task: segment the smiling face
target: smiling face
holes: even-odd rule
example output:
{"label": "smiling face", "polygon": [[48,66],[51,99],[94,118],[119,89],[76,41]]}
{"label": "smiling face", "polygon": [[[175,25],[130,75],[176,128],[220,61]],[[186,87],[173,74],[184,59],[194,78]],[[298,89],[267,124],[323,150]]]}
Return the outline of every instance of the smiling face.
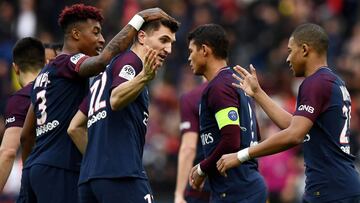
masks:
{"label": "smiling face", "polygon": [[172,44],[174,43],[176,39],[175,37],[175,33],[171,31],[168,27],[161,25],[160,25],[159,29],[151,31],[146,32],[142,31],[140,32],[143,32],[143,40],[142,40],[144,45],[149,47],[157,51],[158,55],[156,64],[157,63],[160,67],[161,66],[166,58],[171,52],[172,48]]}
{"label": "smiling face", "polygon": [[104,46],[105,41],[101,33],[101,26],[99,22],[95,20],[91,19],[87,19],[87,21],[78,23],[77,30],[78,28],[79,35],[78,39],[80,51],[85,54],[90,56],[94,56],[100,54]]}
{"label": "smiling face", "polygon": [[286,60],[289,65],[290,68],[293,72],[294,76],[299,77],[303,77],[305,74],[305,64],[304,49],[302,45],[300,45],[295,41],[294,37],[290,37],[288,44],[288,56]]}

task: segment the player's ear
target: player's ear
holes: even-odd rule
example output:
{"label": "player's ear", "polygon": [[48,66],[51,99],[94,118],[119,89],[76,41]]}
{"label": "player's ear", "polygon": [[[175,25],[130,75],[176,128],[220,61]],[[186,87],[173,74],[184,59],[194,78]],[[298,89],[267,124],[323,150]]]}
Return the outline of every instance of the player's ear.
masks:
{"label": "player's ear", "polygon": [[310,49],[309,45],[304,43],[304,44],[301,45],[303,56],[306,57],[309,53],[309,49]]}
{"label": "player's ear", "polygon": [[212,51],[210,47],[205,44],[202,44],[201,47],[203,55],[204,56],[208,56]]}
{"label": "player's ear", "polygon": [[138,34],[137,35],[137,39],[139,43],[139,44],[144,45],[146,34],[143,30],[139,30]]}
{"label": "player's ear", "polygon": [[74,27],[74,28],[71,29],[71,35],[74,39],[79,40],[80,38],[80,30],[78,30],[78,29]]}
{"label": "player's ear", "polygon": [[13,62],[12,65],[13,68],[16,75],[19,75],[20,74],[20,70],[17,64]]}

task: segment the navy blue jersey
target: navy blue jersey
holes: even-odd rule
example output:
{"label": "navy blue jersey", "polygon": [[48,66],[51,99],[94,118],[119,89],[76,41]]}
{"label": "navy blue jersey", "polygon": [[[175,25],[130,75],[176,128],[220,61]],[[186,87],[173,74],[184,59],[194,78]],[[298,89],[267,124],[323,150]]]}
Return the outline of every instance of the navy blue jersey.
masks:
{"label": "navy blue jersey", "polygon": [[[239,121],[241,132],[238,136],[240,136],[240,146],[239,150],[243,149],[258,143],[259,137],[255,113],[253,110],[253,100],[241,90],[234,88],[231,84],[234,80],[232,76],[233,72],[230,68],[223,68],[218,74],[208,85],[203,92],[200,108],[200,133],[205,156],[206,157],[210,156],[215,149],[222,138],[215,115],[220,110],[230,107],[234,107],[238,109]],[[258,171],[258,165],[256,160],[252,159],[243,163],[238,167],[231,169],[227,171],[227,178],[218,173],[208,174],[213,200],[226,197],[227,201],[234,202],[246,198],[261,191],[265,191],[265,183]],[[228,116],[232,118],[234,115],[230,113]]]}
{"label": "navy blue jersey", "polygon": [[30,95],[32,86],[32,82],[27,85],[13,94],[9,99],[7,102],[7,105],[5,111],[5,128],[14,127],[23,127],[24,122],[27,114],[28,109],[30,105]]}
{"label": "navy blue jersey", "polygon": [[304,143],[304,155],[306,170],[306,185],[304,199],[310,202],[326,202],[344,198],[360,194],[360,184],[359,175],[356,171],[353,162],[355,157],[350,154],[349,135],[351,104],[350,96],[343,81],[328,68],[321,68],[315,73],[304,80],[299,89],[299,94],[297,100],[297,109],[294,115],[303,116],[309,119],[313,122],[313,126],[305,138]]}
{"label": "navy blue jersey", "polygon": [[110,64],[104,73],[95,78],[90,89],[88,117],[88,145],[83,160],[80,175],[79,184],[83,183],[95,178],[112,178],[129,177],[147,179],[147,176],[143,167],[142,161],[148,115],[148,105],[149,99],[147,87],[139,94],[137,98],[126,106],[119,110],[113,111],[110,105],[111,90],[122,83],[132,79],[142,70],[142,61],[135,53],[129,51],[121,55],[118,55]]}
{"label": "navy blue jersey", "polygon": [[88,57],[82,54],[71,55],[63,54],[58,56],[42,69],[34,82],[33,89],[31,95],[31,101],[34,107],[34,111],[36,116],[36,142],[32,151],[25,164],[25,168],[30,167],[35,164],[41,164],[70,170],[79,171],[81,160],[81,155],[71,140],[67,133],[67,129],[71,120],[76,112],[83,98],[88,90],[88,79],[82,78],[78,75],[79,65]]}

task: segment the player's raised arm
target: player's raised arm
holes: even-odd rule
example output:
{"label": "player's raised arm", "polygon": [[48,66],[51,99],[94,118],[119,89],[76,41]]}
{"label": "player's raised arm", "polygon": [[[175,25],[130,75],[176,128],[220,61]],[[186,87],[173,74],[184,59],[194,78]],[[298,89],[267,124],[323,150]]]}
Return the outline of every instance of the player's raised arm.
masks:
{"label": "player's raised arm", "polygon": [[132,44],[133,40],[143,23],[146,22],[164,18],[165,19],[172,18],[159,8],[151,8],[141,11],[134,16],[129,22],[109,43],[99,55],[92,57],[88,58],[82,63],[80,67],[79,74],[84,77],[94,76],[103,71],[112,58],[118,54],[124,51]]}
{"label": "player's raised arm", "polygon": [[35,143],[36,133],[36,128],[35,130],[36,122],[36,117],[34,112],[34,108],[33,104],[31,104],[28,111],[24,124],[23,128],[21,132],[20,138],[22,149],[22,159],[24,164],[27,158],[30,154]]}
{"label": "player's raised arm", "polygon": [[248,95],[252,96],[270,118],[279,128],[283,129],[287,128],[290,124],[291,118],[292,115],[286,111],[277,104],[263,91],[258,82],[256,73],[256,69],[251,64],[250,67],[251,74],[245,69],[238,65],[233,68],[241,77],[240,77],[235,74],[232,76],[240,83],[233,83],[233,86],[244,90]]}
{"label": "player's raised arm", "polygon": [[152,80],[155,77],[156,71],[159,66],[156,64],[157,52],[150,48],[146,55],[144,63],[144,67],[140,73],[131,80],[128,81],[121,84],[112,90],[110,100],[111,107],[114,111],[122,108],[131,102],[136,99],[136,98],[140,93],[148,82]]}

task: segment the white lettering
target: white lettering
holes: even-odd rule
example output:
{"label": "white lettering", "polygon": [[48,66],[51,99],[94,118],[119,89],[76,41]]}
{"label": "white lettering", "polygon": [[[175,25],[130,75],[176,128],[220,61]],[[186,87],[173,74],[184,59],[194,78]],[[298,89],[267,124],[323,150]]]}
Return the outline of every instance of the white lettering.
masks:
{"label": "white lettering", "polygon": [[203,146],[209,144],[213,143],[214,140],[211,133],[205,133],[201,135],[201,139],[202,143]]}
{"label": "white lettering", "polygon": [[51,131],[56,128],[59,124],[60,123],[56,120],[51,121],[53,122],[49,122],[36,128],[36,136],[39,136],[44,134],[48,132],[49,131]]}
{"label": "white lettering", "polygon": [[313,112],[314,114],[314,107],[313,107],[309,105],[301,105],[298,107],[298,111],[303,111],[304,110],[312,114]]}
{"label": "white lettering", "polygon": [[344,86],[340,86],[340,89],[342,93],[343,99],[345,101],[351,101],[350,95],[346,87]]}
{"label": "white lettering", "polygon": [[342,151],[348,154],[350,154],[350,146],[342,146],[340,147]]}
{"label": "white lettering", "polygon": [[304,139],[303,143],[310,141],[311,138],[309,134],[306,134]]}
{"label": "white lettering", "polygon": [[15,122],[15,117],[13,116],[14,117],[7,118],[5,122],[5,125],[9,123],[11,123]]}
{"label": "white lettering", "polygon": [[103,111],[99,112],[95,115],[91,116],[91,118],[89,118],[87,124],[88,128],[89,128],[95,123],[98,121],[103,119],[107,117],[107,113],[104,109]]}
{"label": "white lettering", "polygon": [[33,88],[36,89],[34,88],[41,87],[46,87],[48,83],[49,85],[50,81],[48,76],[49,72],[44,72],[46,73],[42,73],[36,77],[35,84]]}

